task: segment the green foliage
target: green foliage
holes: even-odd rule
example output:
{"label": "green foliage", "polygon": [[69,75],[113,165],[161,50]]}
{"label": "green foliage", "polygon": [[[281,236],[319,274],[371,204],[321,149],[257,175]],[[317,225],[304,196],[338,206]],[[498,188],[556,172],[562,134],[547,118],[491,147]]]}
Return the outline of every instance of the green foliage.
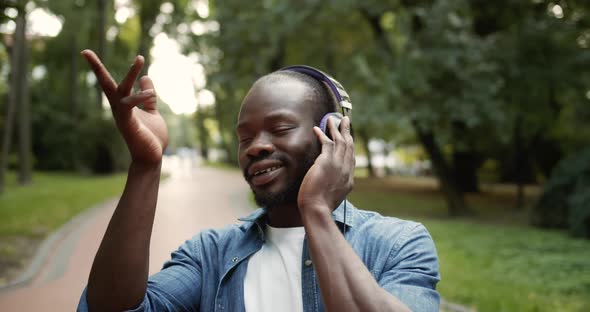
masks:
{"label": "green foliage", "polygon": [[552,173],[551,177],[545,186],[544,192],[534,210],[533,223],[540,226],[547,227],[568,228],[572,235],[588,238],[590,238],[590,147],[583,150],[560,161]]}
{"label": "green foliage", "polygon": [[[498,164],[488,174],[507,181],[516,181],[516,172],[526,171],[527,180],[543,179],[561,157],[590,143],[588,87],[590,83],[590,9],[586,1],[574,0],[552,1],[472,0],[398,1],[357,0],[331,1],[305,0],[209,1],[209,16],[199,15],[192,0],[130,1],[134,14],[123,24],[115,23],[113,10],[108,9],[107,28],[110,34],[103,60],[117,81],[121,79],[138,50],[148,57],[154,35],[161,31],[176,39],[185,51],[197,57],[207,73],[207,88],[215,93],[216,103],[205,119],[214,117],[217,130],[196,132],[214,134],[229,156],[228,162],[236,163],[236,142],[234,127],[241,102],[253,81],[262,75],[290,64],[307,64],[326,70],[340,80],[350,93],[354,105],[352,126],[367,137],[398,144],[416,145],[416,125],[429,133],[444,152],[444,157],[456,174],[466,176],[465,168],[480,167],[487,158]],[[96,48],[100,37],[96,26],[99,13],[93,0],[34,2],[59,16],[63,23],[62,32],[56,38],[35,38],[31,45],[31,67],[43,67],[48,74],[31,83],[34,152],[38,167],[46,169],[111,170],[124,166],[127,155],[112,123],[96,104],[96,91],[89,78],[90,71],[78,52],[84,48]],[[9,45],[5,36],[0,47],[0,80],[0,99],[7,91]],[[194,141],[194,133],[183,134],[183,128],[170,117],[172,147]],[[218,26],[218,30],[195,34],[189,31],[193,23]],[[474,158],[473,165],[464,166],[454,157],[460,152]],[[555,5],[560,5],[563,15],[552,12]],[[9,18],[0,9],[0,22]],[[586,200],[577,196],[577,202]]]}
{"label": "green foliage", "polygon": [[308,64],[330,72],[347,87],[353,103],[353,126],[365,141],[373,137],[396,143],[416,143],[415,131],[419,129],[434,139],[434,149],[445,150],[443,160],[433,163],[446,165],[452,173],[448,183],[475,183],[465,189],[477,189],[477,169],[489,158],[498,163],[496,175],[504,181],[537,182],[536,178],[545,176],[564,153],[584,145],[588,140],[574,133],[579,130],[590,131],[577,113],[584,111],[588,101],[585,97],[589,83],[588,46],[580,43],[588,31],[588,7],[576,1],[558,2],[565,15],[559,17],[552,13],[555,2],[545,1],[522,2],[518,1],[441,0],[435,1],[301,1],[295,2],[277,0],[248,2],[232,1],[211,2],[211,14],[204,22],[218,22],[221,30],[194,37],[189,47],[198,50],[208,75],[208,88],[216,94],[215,116],[223,146],[234,162],[236,144],[233,129],[240,103],[253,81],[262,75],[290,64]]}

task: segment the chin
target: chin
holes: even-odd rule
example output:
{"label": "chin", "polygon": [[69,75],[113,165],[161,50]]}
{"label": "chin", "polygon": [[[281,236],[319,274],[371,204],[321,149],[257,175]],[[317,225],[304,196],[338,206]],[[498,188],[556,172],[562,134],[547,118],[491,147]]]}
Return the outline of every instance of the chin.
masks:
{"label": "chin", "polygon": [[262,191],[257,191],[253,190],[254,198],[257,205],[267,210],[271,210],[275,207],[285,204],[289,203],[293,203],[297,201],[298,189],[290,188],[285,188],[279,191],[270,191],[266,190]]}

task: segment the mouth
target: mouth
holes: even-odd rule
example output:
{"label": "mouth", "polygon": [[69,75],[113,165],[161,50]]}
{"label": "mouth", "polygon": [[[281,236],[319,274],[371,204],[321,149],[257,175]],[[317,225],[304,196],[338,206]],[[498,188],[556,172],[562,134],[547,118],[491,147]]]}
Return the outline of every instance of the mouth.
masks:
{"label": "mouth", "polygon": [[258,169],[251,174],[249,179],[252,185],[257,186],[262,186],[270,183],[275,180],[276,177],[282,172],[283,166],[281,165],[275,165],[270,167]]}

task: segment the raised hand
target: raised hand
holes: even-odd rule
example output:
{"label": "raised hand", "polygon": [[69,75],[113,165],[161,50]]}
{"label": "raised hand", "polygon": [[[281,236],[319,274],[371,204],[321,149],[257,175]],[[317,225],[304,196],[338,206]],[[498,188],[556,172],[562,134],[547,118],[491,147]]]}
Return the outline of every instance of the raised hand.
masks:
{"label": "raised hand", "polygon": [[[146,165],[155,165],[161,162],[163,153],[168,143],[168,136],[166,124],[164,120],[157,110],[157,98],[152,80],[147,76],[143,76],[139,81],[140,91],[134,94],[130,94],[135,82],[144,65],[144,60],[143,56],[137,56],[126,76],[118,85],[111,76],[96,54],[90,50],[84,50],[81,54],[86,58],[96,76],[103,91],[107,97],[117,126],[123,137],[130,152],[133,162]],[[136,107],[143,102],[143,110]]]}
{"label": "raised hand", "polygon": [[322,145],[321,152],[303,179],[298,196],[298,206],[302,215],[311,212],[316,212],[330,214],[345,198],[352,189],[355,163],[354,152],[354,145],[350,130],[350,121],[349,117],[343,117],[340,132],[332,119],[328,119],[328,128],[333,139],[332,141],[317,126],[313,129],[315,133]]}

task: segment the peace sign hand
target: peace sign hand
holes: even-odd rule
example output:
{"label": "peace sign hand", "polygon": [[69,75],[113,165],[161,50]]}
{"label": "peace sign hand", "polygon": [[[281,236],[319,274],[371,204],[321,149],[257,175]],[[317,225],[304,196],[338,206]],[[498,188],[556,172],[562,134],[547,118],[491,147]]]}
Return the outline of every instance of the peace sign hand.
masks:
{"label": "peace sign hand", "polygon": [[[143,56],[137,56],[127,75],[118,86],[96,54],[90,50],[84,50],[81,54],[86,58],[97,78],[102,89],[109,101],[115,122],[125,141],[130,152],[133,162],[146,165],[156,165],[161,163],[163,152],[168,143],[168,136],[166,124],[164,120],[157,110],[157,98],[152,80],[147,76],[143,76],[139,81],[140,91],[131,95],[133,85],[144,65],[144,60]],[[143,102],[144,109],[135,107]]]}

